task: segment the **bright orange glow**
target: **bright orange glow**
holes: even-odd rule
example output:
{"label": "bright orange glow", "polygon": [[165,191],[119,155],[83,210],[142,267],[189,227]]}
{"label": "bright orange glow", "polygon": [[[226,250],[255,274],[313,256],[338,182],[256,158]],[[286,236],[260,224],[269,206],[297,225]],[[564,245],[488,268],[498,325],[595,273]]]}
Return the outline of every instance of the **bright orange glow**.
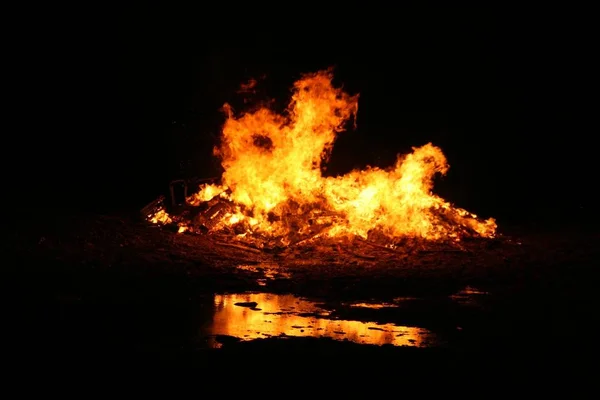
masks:
{"label": "bright orange glow", "polygon": [[[281,295],[265,293],[215,295],[214,302],[215,309],[212,322],[205,327],[205,333],[212,335],[225,335],[237,337],[243,340],[250,340],[275,336],[318,337],[326,337],[364,344],[426,347],[435,345],[438,338],[432,333],[422,328],[340,319],[328,319],[329,312],[308,301],[289,295]],[[255,302],[257,308],[253,309],[235,304]],[[214,340],[209,340],[212,346],[218,346]]]}
{"label": "bright orange glow", "polygon": [[150,222],[157,224],[168,224],[172,222],[172,219],[166,211],[162,208],[160,208],[153,214],[148,215],[148,218]]}
{"label": "bright orange glow", "polygon": [[446,173],[449,167],[442,150],[430,143],[414,148],[411,154],[398,156],[395,164],[387,168],[371,167],[336,177],[324,177],[321,172],[321,163],[327,160],[337,136],[358,113],[358,95],[352,96],[333,86],[330,70],[305,75],[294,84],[293,94],[285,115],[280,115],[266,108],[236,116],[228,105],[224,107],[228,117],[223,127],[221,144],[214,152],[221,160],[224,171],[220,185],[204,184],[199,192],[188,198],[189,205],[198,205],[212,199],[224,199],[231,205],[224,211],[209,218],[217,218],[211,226],[211,231],[234,227],[239,236],[258,234],[262,236],[280,238],[282,245],[289,245],[292,237],[317,235],[330,237],[357,236],[367,238],[375,232],[392,238],[404,236],[419,237],[432,240],[443,239],[459,240],[466,235],[494,238],[496,227],[495,219],[482,220],[468,211],[454,206],[432,192],[434,175]]}

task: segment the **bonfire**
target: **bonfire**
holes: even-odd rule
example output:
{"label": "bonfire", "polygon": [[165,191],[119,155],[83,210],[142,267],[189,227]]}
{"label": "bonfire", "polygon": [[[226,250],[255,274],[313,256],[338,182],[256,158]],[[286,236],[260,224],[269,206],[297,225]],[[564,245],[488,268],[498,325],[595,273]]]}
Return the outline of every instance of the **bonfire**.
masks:
{"label": "bonfire", "polygon": [[459,208],[433,193],[434,176],[447,173],[449,165],[441,149],[430,143],[414,148],[411,153],[398,155],[395,163],[387,168],[372,167],[333,177],[323,175],[321,167],[328,159],[337,136],[356,120],[359,96],[346,93],[332,84],[332,70],[327,70],[303,75],[294,85],[291,100],[284,114],[279,114],[266,107],[236,115],[228,104],[223,107],[228,115],[222,129],[220,144],[213,151],[219,157],[224,171],[219,182],[201,184],[198,191],[187,197],[184,209],[170,215],[162,203],[144,214],[148,221],[163,226],[175,226],[180,233],[225,235],[229,238],[258,248],[285,247],[311,240],[335,240],[356,238],[393,247],[408,239],[457,243],[465,238],[495,238],[497,225],[493,218],[483,219],[465,209]]}

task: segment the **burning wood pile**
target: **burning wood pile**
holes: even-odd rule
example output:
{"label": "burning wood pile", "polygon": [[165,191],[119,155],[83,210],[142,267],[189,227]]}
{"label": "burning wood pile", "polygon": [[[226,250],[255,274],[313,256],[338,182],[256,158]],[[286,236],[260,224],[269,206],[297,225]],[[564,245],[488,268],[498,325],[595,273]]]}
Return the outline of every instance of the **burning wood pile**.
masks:
{"label": "burning wood pile", "polygon": [[398,156],[396,163],[388,168],[370,167],[364,170],[356,170],[342,176],[326,177],[321,174],[321,163],[327,161],[337,134],[345,129],[347,122],[355,118],[358,110],[358,95],[352,96],[333,86],[331,70],[306,75],[295,83],[292,98],[285,115],[279,115],[266,108],[238,115],[226,104],[227,119],[222,130],[221,142],[214,152],[221,160],[224,172],[219,182],[200,184],[198,192],[186,197],[185,204],[167,213],[165,199],[161,198],[144,208],[143,215],[150,222],[184,232],[213,236],[262,250],[283,249],[309,242],[357,238],[365,242],[391,249],[405,245],[408,240],[456,245],[464,238],[494,238],[497,224],[492,218],[484,220],[465,210],[454,206],[431,192],[435,174],[445,174],[448,169],[447,161],[441,150],[430,143],[414,149],[412,153]]}

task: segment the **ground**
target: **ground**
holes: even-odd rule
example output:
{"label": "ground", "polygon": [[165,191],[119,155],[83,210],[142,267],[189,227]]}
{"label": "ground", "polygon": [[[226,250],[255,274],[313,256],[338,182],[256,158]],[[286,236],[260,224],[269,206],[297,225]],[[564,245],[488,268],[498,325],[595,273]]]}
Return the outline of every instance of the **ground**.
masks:
{"label": "ground", "polygon": [[[459,364],[477,370],[482,365],[499,365],[506,362],[525,371],[532,362],[552,369],[592,355],[595,347],[594,272],[600,251],[600,235],[592,230],[574,228],[543,232],[530,228],[501,228],[497,240],[466,240],[457,248],[407,240],[405,246],[392,250],[357,240],[306,243],[290,248],[264,252],[217,237],[178,234],[146,224],[135,215],[31,214],[9,224],[4,243],[10,262],[6,272],[13,321],[8,330],[17,338],[19,358],[40,365],[51,365],[59,359],[94,365],[110,362],[124,365],[213,367],[247,359],[293,364],[320,359],[322,364],[341,367],[367,362],[375,368],[394,363],[396,369],[415,371],[417,364],[440,369]],[[382,324],[364,329],[365,334],[351,338],[351,325],[327,338],[310,337],[300,325],[281,329],[282,336],[262,333],[244,338],[228,334],[212,335],[212,346],[206,340],[207,324],[217,324],[216,293],[225,302],[229,299],[261,299],[255,303],[229,305],[239,314],[222,314],[224,330],[231,318],[250,318],[270,301],[308,301],[333,315],[324,320],[368,322]],[[401,346],[380,343],[358,344],[355,339],[383,331],[386,324],[427,331],[439,339],[439,345],[429,345],[416,336]],[[267,313],[283,323],[288,316],[324,321],[315,310]],[[334,340],[337,333],[347,340]]]}

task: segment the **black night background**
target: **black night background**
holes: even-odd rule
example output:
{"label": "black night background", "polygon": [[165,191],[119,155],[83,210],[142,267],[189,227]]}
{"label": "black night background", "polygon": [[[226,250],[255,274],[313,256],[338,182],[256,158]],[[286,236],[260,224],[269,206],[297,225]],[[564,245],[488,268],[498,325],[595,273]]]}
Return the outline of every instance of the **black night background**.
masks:
{"label": "black night background", "polygon": [[211,155],[225,117],[219,110],[226,101],[244,109],[236,90],[250,78],[261,79],[262,99],[274,98],[280,108],[287,104],[292,83],[303,73],[334,67],[336,81],[352,93],[360,93],[358,128],[339,135],[327,173],[336,174],[367,165],[387,166],[398,154],[430,141],[441,147],[451,164],[449,173],[435,188],[444,197],[486,215],[546,220],[591,211],[594,169],[591,120],[591,60],[585,23],[577,24],[577,16],[539,13],[536,18],[489,11],[463,12],[433,9],[400,11],[360,18],[355,12],[345,19],[299,19],[289,27],[234,20],[219,27],[176,13],[114,16],[105,27],[95,22],[93,34],[79,38],[71,26],[50,39],[39,36],[38,53],[34,53],[29,114],[40,123],[37,133],[20,136],[27,149],[21,163],[40,191],[53,193],[41,202],[60,206],[105,209],[142,205],[153,198],[172,179],[189,176],[208,177],[220,175],[219,161]]}
{"label": "black night background", "polygon": [[[595,227],[598,221],[596,198],[596,134],[591,29],[584,12],[542,9],[409,8],[347,6],[344,12],[308,6],[302,15],[289,4],[290,10],[240,11],[235,14],[199,7],[195,12],[160,8],[133,10],[87,10],[74,19],[62,14],[51,23],[42,12],[31,21],[40,21],[40,29],[26,33],[28,46],[15,45],[17,63],[14,126],[5,139],[6,207],[10,227],[31,225],[31,233],[15,234],[15,243],[25,243],[29,234],[37,242],[54,243],[39,220],[68,215],[136,215],[143,206],[165,192],[173,179],[219,177],[223,169],[212,153],[225,118],[220,108],[227,102],[240,112],[246,107],[236,90],[251,78],[259,81],[257,101],[274,100],[273,106],[282,109],[288,104],[291,86],[302,74],[332,67],[336,83],[352,94],[360,93],[357,128],[339,134],[325,174],[336,175],[369,165],[383,167],[393,164],[397,155],[429,142],[441,148],[451,165],[447,176],[437,179],[434,191],[445,199],[485,218],[496,217],[500,231],[531,231],[564,239],[574,231],[585,232],[586,249],[574,244],[564,254],[581,254],[584,272],[576,276],[569,267],[580,262],[567,260],[553,274],[541,291],[545,294],[559,292],[562,300],[573,297],[573,310],[588,301],[576,286],[590,281],[588,274],[597,260]],[[191,322],[190,311],[178,303],[180,292],[194,292],[192,278],[180,277],[172,265],[165,281],[154,272],[128,264],[121,276],[115,263],[105,272],[71,272],[57,257],[31,273],[23,266],[34,261],[14,261],[15,288],[27,288],[29,299],[18,304],[15,316],[34,315],[41,321],[56,321],[53,331],[59,347],[53,351],[32,346],[37,355],[65,353],[74,360],[87,339],[100,341],[96,357],[105,352],[133,360],[139,347],[125,345],[117,333],[128,317],[113,310],[117,306],[142,315],[126,328],[144,338],[143,360],[181,360],[177,354],[153,358],[154,342],[183,340],[175,329]],[[457,273],[448,270],[433,285],[420,274],[417,281],[429,290],[467,282],[465,271]],[[107,287],[139,288],[141,300],[131,300],[128,294],[104,303],[97,280]],[[545,275],[534,259],[532,272],[504,272],[502,283],[515,279],[514,289]],[[151,307],[159,307],[159,316],[173,331],[145,338]],[[571,308],[548,296],[548,303],[524,296],[530,303],[547,310],[547,317]],[[91,314],[103,321],[105,340],[92,332]],[[59,339],[76,325],[82,334],[75,339]],[[233,278],[206,289],[207,293],[237,282]],[[491,273],[475,281],[498,284]],[[22,250],[37,260],[51,260],[32,251]],[[97,238],[87,241],[98,249],[104,245]],[[536,248],[545,248],[544,239],[537,239]],[[567,290],[555,282],[571,281]],[[480,336],[481,348],[491,348]],[[31,328],[19,338],[33,336]],[[82,299],[74,306],[66,299]]]}

